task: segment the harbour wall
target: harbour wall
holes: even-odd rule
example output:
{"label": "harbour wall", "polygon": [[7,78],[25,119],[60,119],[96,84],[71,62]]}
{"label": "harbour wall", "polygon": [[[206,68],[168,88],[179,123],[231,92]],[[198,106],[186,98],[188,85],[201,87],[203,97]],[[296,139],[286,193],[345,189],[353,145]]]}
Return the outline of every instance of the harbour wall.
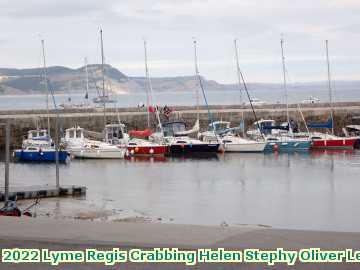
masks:
{"label": "harbour wall", "polygon": [[[59,110],[59,115],[53,110],[49,112],[50,121],[52,134],[54,134],[54,128],[58,117],[61,130],[71,127],[79,126],[91,131],[102,132],[104,125],[104,115],[102,109],[78,109],[76,110]],[[11,124],[11,144],[12,148],[21,146],[22,139],[28,130],[38,128],[45,128],[47,124],[47,115],[45,110],[29,110],[27,111],[0,111],[0,123],[9,120]],[[147,112],[141,108],[120,108],[118,109],[108,109],[106,113],[106,123],[116,123],[120,121],[126,125],[129,130],[134,129],[143,129],[147,127]],[[230,121],[233,126],[238,126],[243,116],[245,120],[245,127],[248,128],[252,125],[255,119],[253,112],[249,106],[210,106],[211,117],[214,121],[219,120]],[[306,129],[300,111],[307,122],[312,121],[325,121],[330,117],[330,112],[328,104],[311,104],[302,106],[300,110],[296,104],[289,107],[289,112],[290,118],[297,121],[301,130],[306,131]],[[355,123],[360,124],[360,102],[348,102],[346,103],[337,103],[333,104],[335,133],[340,134],[344,126]],[[174,107],[169,120],[182,120],[186,123],[188,128],[192,128],[199,114],[201,130],[205,130],[209,122],[207,108],[201,107],[197,111],[195,107]],[[286,121],[286,107],[283,105],[268,105],[255,108],[257,119],[273,119],[277,121]],[[150,113],[150,125],[154,129],[157,123],[155,113]],[[5,131],[0,129],[0,148],[3,148],[5,143]],[[167,121],[166,117],[161,114],[162,121]]]}

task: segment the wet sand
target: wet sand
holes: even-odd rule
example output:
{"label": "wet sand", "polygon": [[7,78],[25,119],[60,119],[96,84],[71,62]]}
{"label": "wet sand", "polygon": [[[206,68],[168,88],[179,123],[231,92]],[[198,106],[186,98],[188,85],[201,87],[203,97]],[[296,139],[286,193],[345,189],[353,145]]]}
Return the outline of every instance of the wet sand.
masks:
{"label": "wet sand", "polygon": [[[0,248],[11,248],[15,247],[28,248],[48,248],[54,250],[80,250],[88,248],[110,249],[114,247],[126,249],[134,247],[143,248],[166,247],[176,247],[185,249],[210,248],[243,249],[247,248],[274,249],[281,247],[285,249],[298,250],[302,248],[318,247],[324,250],[335,250],[348,248],[360,249],[360,233],[351,233],[283,230],[246,225],[232,226],[225,225],[219,226],[210,226],[142,223],[120,222],[102,222],[59,220],[40,218],[36,219],[28,218],[4,218],[0,218]],[[55,267],[44,264],[16,265],[2,264],[0,269],[105,269],[102,264],[88,264],[80,265],[76,264],[62,265]],[[273,267],[268,267],[264,265],[248,264],[207,264],[194,265],[193,269],[259,269],[259,267],[269,269],[288,269],[283,265],[277,265]],[[142,264],[127,263],[105,268],[108,269],[183,269],[187,267],[182,264]],[[358,264],[297,264],[290,269],[358,269]]]}

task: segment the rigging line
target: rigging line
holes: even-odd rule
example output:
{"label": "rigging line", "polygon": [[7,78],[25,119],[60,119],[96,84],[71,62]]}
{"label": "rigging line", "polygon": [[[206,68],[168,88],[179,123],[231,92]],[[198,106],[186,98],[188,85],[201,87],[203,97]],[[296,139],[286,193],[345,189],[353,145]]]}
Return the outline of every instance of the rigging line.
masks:
{"label": "rigging line", "polygon": [[208,115],[208,119],[213,129],[214,129],[212,116],[210,111],[208,103],[205,92],[202,81],[201,77],[199,73],[198,67],[197,56],[197,42],[194,38],[193,42],[194,44],[195,62],[195,69],[196,75],[198,79],[200,87],[202,91],[203,96],[207,109]]}
{"label": "rigging line", "polygon": [[[244,76],[238,64],[238,69],[237,69],[240,75],[241,79],[243,83],[244,88],[248,98],[255,120],[257,124],[257,126],[262,136],[263,138],[264,136],[264,135],[258,121],[258,119],[254,108],[252,102],[247,86],[245,81]],[[238,58],[237,48],[237,44],[235,41],[236,53],[236,54]]]}
{"label": "rigging line", "polygon": [[[144,46],[145,64],[145,68],[149,91],[150,96],[150,102],[153,103],[154,103],[153,91],[152,84],[149,71],[148,64],[147,44],[147,43],[145,39],[144,40]],[[157,104],[155,104],[155,107],[156,115],[161,133],[163,134],[163,129],[160,118],[159,110]],[[149,112],[149,109],[148,110]]]}

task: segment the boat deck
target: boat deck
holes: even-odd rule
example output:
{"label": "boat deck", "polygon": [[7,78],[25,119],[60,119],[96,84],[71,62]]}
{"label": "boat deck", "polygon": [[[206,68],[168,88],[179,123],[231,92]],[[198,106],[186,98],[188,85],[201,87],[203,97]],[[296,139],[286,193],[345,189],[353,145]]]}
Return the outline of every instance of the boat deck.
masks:
{"label": "boat deck", "polygon": [[[43,198],[53,197],[70,196],[81,196],[86,195],[86,186],[66,185],[60,186],[59,190],[55,185],[51,186],[50,184],[45,186],[36,186],[14,187],[10,187],[9,194],[9,198],[13,200],[16,196],[18,200],[28,199]],[[0,187],[0,201],[4,201],[5,197],[5,192],[4,187]]]}

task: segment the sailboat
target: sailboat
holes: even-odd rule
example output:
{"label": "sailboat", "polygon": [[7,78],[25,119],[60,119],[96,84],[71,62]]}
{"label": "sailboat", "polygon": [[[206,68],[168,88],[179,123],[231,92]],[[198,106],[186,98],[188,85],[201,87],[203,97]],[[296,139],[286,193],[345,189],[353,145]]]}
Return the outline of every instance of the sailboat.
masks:
{"label": "sailboat", "polygon": [[[207,142],[196,139],[188,136],[193,133],[198,133],[199,129],[199,113],[198,114],[198,118],[193,128],[187,131],[185,122],[179,120],[165,123],[161,126],[161,131],[155,134],[154,133],[152,138],[165,140],[168,145],[170,153],[175,154],[184,154],[209,153],[215,153],[220,151],[220,142],[217,140],[213,142]],[[195,74],[199,82],[201,89],[203,89],[202,82],[199,74],[197,62],[197,53],[196,40],[193,41],[194,46]],[[199,112],[199,102],[198,91],[197,94],[197,111]],[[207,104],[206,96],[203,90],[204,102]],[[210,120],[210,113],[208,109],[209,117]]]}
{"label": "sailboat", "polygon": [[[162,140],[157,142],[145,140],[151,136],[152,132],[150,128],[150,109],[151,103],[153,99],[153,92],[148,65],[147,58],[147,43],[144,39],[144,45],[145,67],[145,73],[147,81],[147,129],[142,131],[131,131],[132,138],[128,141],[127,146],[128,154],[131,156],[140,156],[138,155],[144,156],[163,155],[167,153],[167,147]],[[159,113],[157,106],[154,106],[156,116],[160,130],[162,129],[162,126]]]}
{"label": "sailboat", "polygon": [[254,130],[249,130],[247,133],[254,136],[259,136],[260,133],[264,137],[267,143],[264,152],[298,152],[309,151],[312,143],[310,139],[306,137],[300,138],[294,136],[294,131],[292,125],[292,121],[290,121],[289,113],[288,96],[286,73],[285,61],[284,52],[284,41],[282,38],[280,42],[281,48],[282,63],[283,79],[283,85],[285,93],[286,109],[286,123],[279,125],[276,124],[274,120],[268,119],[262,119],[254,123]]}
{"label": "sailboat", "polygon": [[[126,148],[119,147],[116,145],[109,143],[107,140],[103,141],[89,140],[84,140],[82,145],[79,147],[71,149],[71,155],[76,158],[80,158],[103,159],[117,159],[124,158],[126,152]],[[105,85],[104,62],[103,39],[102,30],[100,30],[101,47],[101,51],[102,65],[101,63],[102,71],[102,80],[103,92],[105,96]],[[104,127],[106,130],[106,104],[107,103],[103,102],[103,113]]]}
{"label": "sailboat", "polygon": [[310,138],[313,140],[312,149],[354,149],[357,138],[347,137],[341,137],[334,135],[334,129],[333,106],[333,102],[331,82],[330,62],[329,55],[328,44],[328,40],[325,41],[326,49],[326,54],[328,82],[329,97],[330,109],[330,116],[329,120],[325,123],[309,123],[308,126],[310,128],[324,128],[331,129],[331,134],[318,132],[310,134]]}
{"label": "sailboat", "polygon": [[[252,152],[263,152],[267,143],[263,139],[255,140],[251,140],[244,137],[244,116],[242,111],[241,127],[234,128],[230,128],[230,122],[222,121],[215,121],[210,124],[210,130],[203,134],[204,140],[209,141],[211,137],[212,133],[214,139],[216,136],[220,139],[224,147],[225,152],[241,152],[245,153]],[[234,42],[236,63],[236,68],[237,72],[238,82],[240,93],[240,103],[242,103],[241,87],[243,76],[240,69],[238,54],[237,41],[235,38]],[[253,99],[249,98],[249,102],[252,107],[253,105]],[[243,137],[241,137],[238,131],[243,131]],[[247,91],[246,85],[243,79],[244,86],[246,91]],[[256,115],[254,109],[253,112],[256,120]]]}
{"label": "sailboat", "polygon": [[[46,100],[47,122],[47,129],[40,129],[32,130],[28,131],[27,138],[23,142],[21,149],[15,149],[14,154],[15,158],[21,161],[48,162],[56,162],[56,150],[53,142],[50,136],[50,129],[49,106],[49,90],[48,83],[46,62],[45,57],[45,49],[44,40],[41,40],[43,60],[43,68],[44,82],[46,93]],[[58,153],[59,162],[65,162],[67,159],[67,151],[63,150],[59,150]]]}

